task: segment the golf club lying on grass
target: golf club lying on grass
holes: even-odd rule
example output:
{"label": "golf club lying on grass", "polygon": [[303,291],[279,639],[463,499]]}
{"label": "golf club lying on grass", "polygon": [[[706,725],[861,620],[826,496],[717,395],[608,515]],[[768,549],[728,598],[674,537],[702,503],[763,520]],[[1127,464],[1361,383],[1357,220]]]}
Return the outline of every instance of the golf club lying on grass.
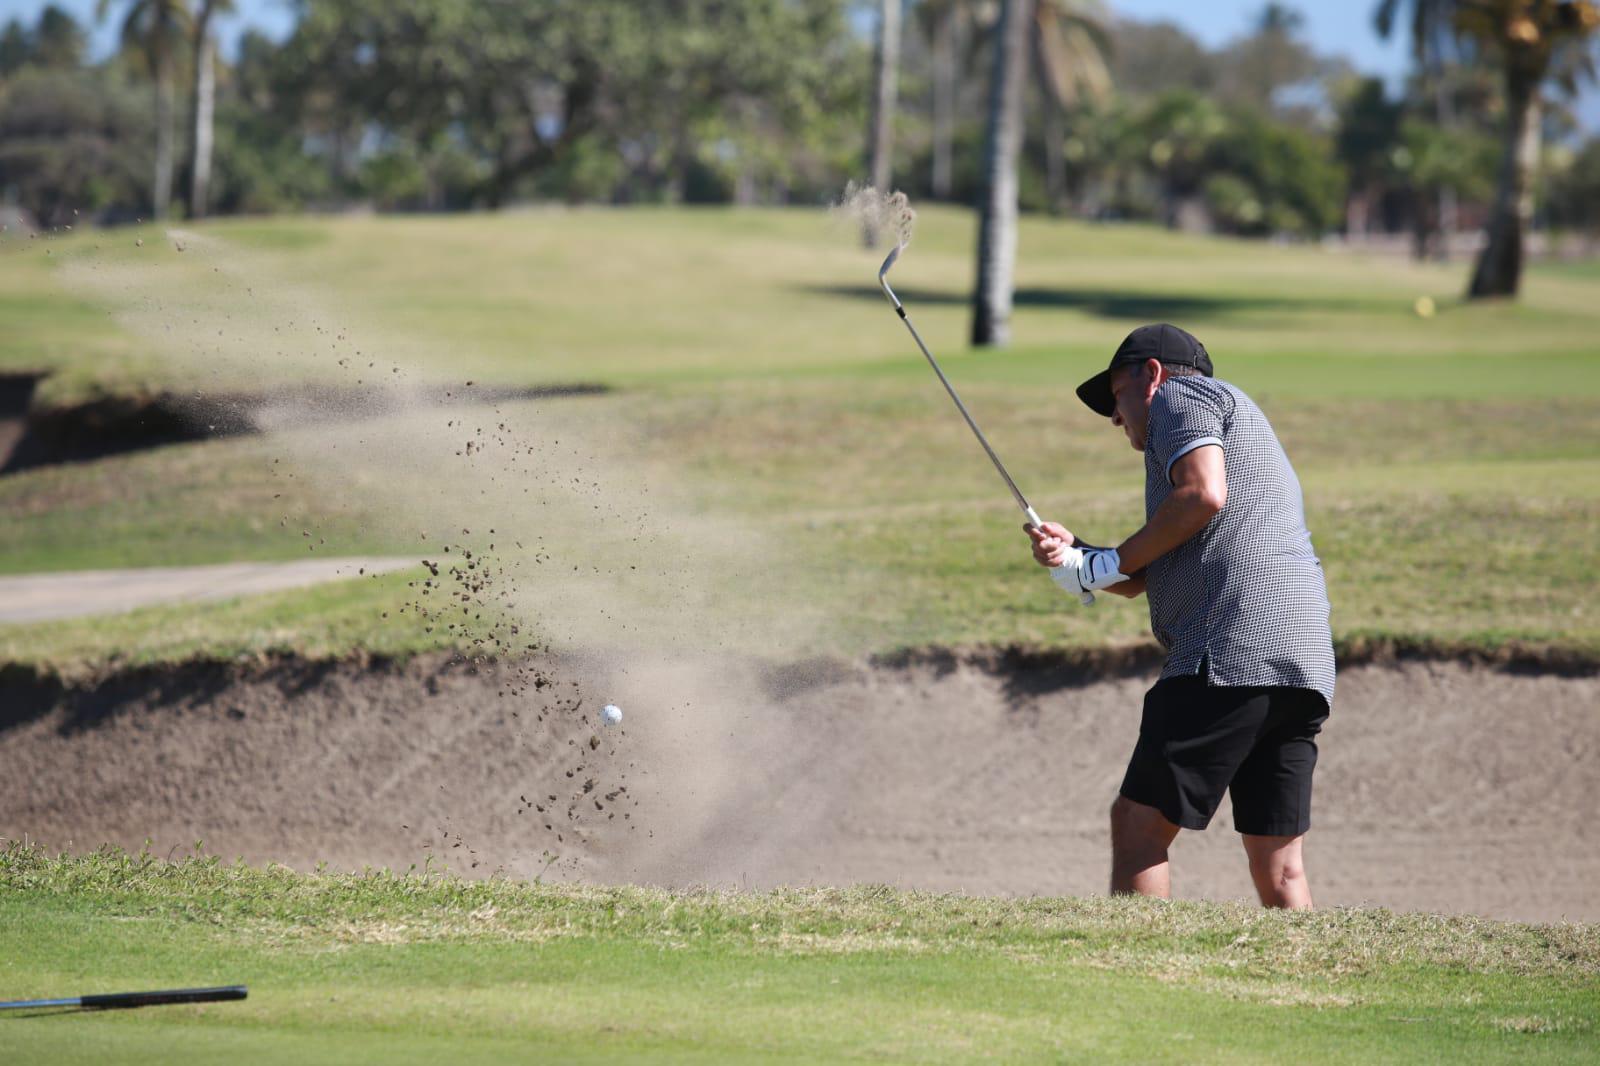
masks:
{"label": "golf club lying on grass", "polygon": [[219,987],[92,995],[55,999],[47,999],[0,1002],[0,1010],[38,1009],[60,1007],[73,1007],[85,1009],[119,1009],[161,1005],[239,1000],[247,999],[247,988],[243,985]]}
{"label": "golf club lying on grass", "polygon": [[[1015,500],[1033,526],[1042,530],[1043,522],[1020,491],[913,325],[887,280],[887,274],[906,245],[902,242],[897,244],[882,263],[878,276],[880,286],[979,442],[1008,487]],[[1067,578],[1070,568],[1064,566],[1051,569],[1051,577],[1060,586],[1067,589]],[[1093,605],[1096,597],[1090,592],[1083,592],[1079,601],[1085,606]]]}

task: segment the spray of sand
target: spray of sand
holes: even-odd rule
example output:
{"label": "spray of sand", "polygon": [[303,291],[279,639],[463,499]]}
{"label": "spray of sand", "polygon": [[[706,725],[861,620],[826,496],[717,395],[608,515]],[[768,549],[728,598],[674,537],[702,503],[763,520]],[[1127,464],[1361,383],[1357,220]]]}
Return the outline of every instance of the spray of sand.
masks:
{"label": "spray of sand", "polygon": [[[505,805],[529,809],[523,859],[500,865],[516,874],[540,873],[550,854],[562,857],[554,872],[600,879],[696,881],[739,865],[716,838],[733,795],[761,777],[762,751],[779,760],[792,747],[792,722],[772,710],[772,690],[751,660],[791,660],[820,621],[798,593],[805,576],[771,563],[785,554],[772,535],[706,509],[678,472],[619,412],[628,400],[596,394],[549,401],[496,398],[476,382],[441,373],[451,358],[410,359],[389,354],[416,349],[286,273],[284,263],[203,234],[173,231],[167,245],[78,256],[61,271],[65,281],[111,308],[122,325],[144,337],[197,392],[253,393],[268,398],[250,411],[260,436],[219,446],[249,448],[282,490],[280,524],[286,539],[311,551],[339,552],[319,526],[319,517],[358,502],[392,540],[411,540],[419,563],[408,599],[388,624],[417,626],[464,649],[465,666],[502,677],[505,741],[528,749],[530,778],[505,782]],[[629,714],[621,730],[599,728],[597,714],[606,701],[621,704]],[[440,790],[435,849],[452,833],[448,793]],[[313,414],[304,401],[307,387],[324,395]],[[327,417],[344,403],[350,417]]]}
{"label": "spray of sand", "polygon": [[830,210],[833,217],[854,225],[868,246],[876,246],[887,241],[900,246],[908,245],[912,237],[916,216],[905,193],[879,190],[872,186],[850,182]]}

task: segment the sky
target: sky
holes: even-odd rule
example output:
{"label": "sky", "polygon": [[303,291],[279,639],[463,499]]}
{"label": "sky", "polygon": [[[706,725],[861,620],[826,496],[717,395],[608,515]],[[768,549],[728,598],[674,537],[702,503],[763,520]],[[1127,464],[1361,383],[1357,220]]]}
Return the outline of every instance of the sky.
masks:
{"label": "sky", "polygon": [[[1383,42],[1372,28],[1371,15],[1375,0],[1287,0],[1306,17],[1304,35],[1321,54],[1344,54],[1358,70],[1396,80],[1404,73],[1408,60],[1408,48],[1402,34]],[[1111,0],[1109,6],[1118,15],[1145,20],[1172,20],[1211,47],[1247,32],[1253,19],[1265,5],[1265,0]],[[255,27],[277,38],[288,33],[294,21],[290,0],[236,0],[237,14],[225,17],[218,23],[226,51],[231,51],[238,36],[247,27]],[[0,0],[0,23],[16,15],[31,24],[48,0]],[[1600,134],[1600,85],[1587,87],[1578,108],[1587,130]],[[97,0],[53,0],[85,22],[92,22]],[[95,54],[104,54],[115,40],[115,24],[109,22],[94,31]]]}

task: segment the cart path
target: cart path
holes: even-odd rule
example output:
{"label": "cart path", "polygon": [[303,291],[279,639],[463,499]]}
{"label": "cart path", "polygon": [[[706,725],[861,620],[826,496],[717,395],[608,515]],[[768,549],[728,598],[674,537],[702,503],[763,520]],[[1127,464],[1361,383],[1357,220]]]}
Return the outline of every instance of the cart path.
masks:
{"label": "cart path", "polygon": [[209,602],[398,570],[418,563],[415,559],[388,557],[347,557],[285,562],[254,562],[182,567],[161,567],[40,573],[0,577],[0,623],[28,623],[121,612],[154,605]]}

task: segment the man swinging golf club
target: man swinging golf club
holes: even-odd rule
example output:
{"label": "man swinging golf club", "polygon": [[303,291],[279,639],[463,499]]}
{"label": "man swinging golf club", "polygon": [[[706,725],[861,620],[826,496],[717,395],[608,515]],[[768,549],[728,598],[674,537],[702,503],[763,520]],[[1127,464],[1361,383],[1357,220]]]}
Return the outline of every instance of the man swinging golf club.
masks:
{"label": "man swinging golf club", "polygon": [[1055,522],[1026,525],[1036,561],[1059,574],[1066,566],[1068,591],[1147,595],[1153,632],[1169,654],[1160,678],[1145,697],[1139,737],[1111,814],[1112,892],[1170,896],[1168,849],[1180,829],[1205,829],[1227,789],[1259,898],[1267,907],[1310,908],[1312,899],[1302,857],[1319,732],[1332,704],[1335,676],[1325,581],[1305,524],[1301,488],[1268,420],[1244,392],[1214,377],[1210,357],[1197,338],[1169,324],[1134,329],[1113,355],[1109,367],[1076,389],[1081,401],[1120,428],[1146,461],[1146,524],[1115,549],[1092,547]]}

